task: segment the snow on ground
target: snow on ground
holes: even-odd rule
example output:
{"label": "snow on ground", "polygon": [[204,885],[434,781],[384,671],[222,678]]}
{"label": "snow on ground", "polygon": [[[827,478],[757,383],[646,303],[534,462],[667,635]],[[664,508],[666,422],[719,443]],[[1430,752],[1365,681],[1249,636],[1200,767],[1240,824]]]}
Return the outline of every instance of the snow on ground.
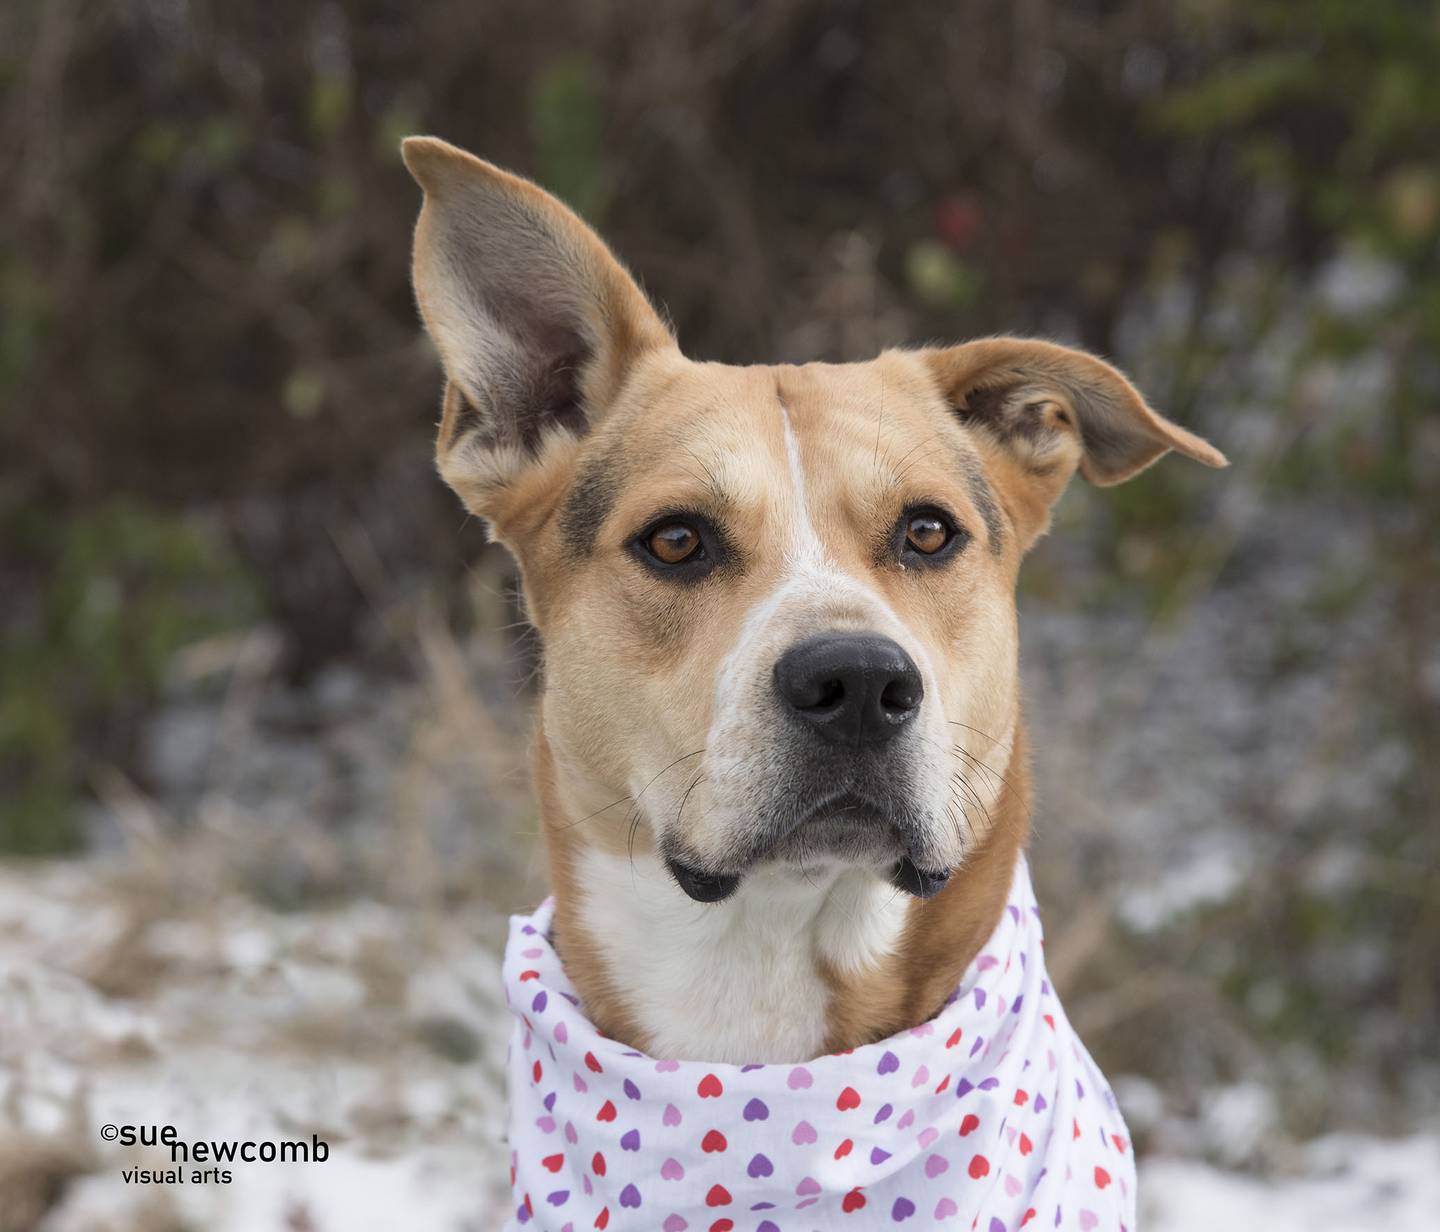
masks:
{"label": "snow on ground", "polygon": [[[158,910],[94,865],[75,864],[30,874],[0,873],[0,1227],[9,1232],[117,1232],[180,1227],[221,1232],[362,1232],[368,1229],[492,1229],[505,1208],[503,1064],[507,1026],[495,953],[482,941],[503,936],[501,918],[476,911],[428,931],[406,913],[372,905],[284,916],[235,898]],[[324,1163],[234,1163],[230,1184],[127,1185],[123,1169],[170,1167],[166,1149],[113,1146],[100,1137],[104,1125],[174,1125],[181,1140],[326,1140],[330,1149]],[[39,1224],[8,1223],[48,1170],[66,1183],[64,1195]]]}
{"label": "snow on ground", "polygon": [[[384,1232],[397,1227],[444,1232],[490,1232],[506,1211],[502,1066],[507,1028],[495,952],[504,934],[499,916],[469,908],[437,929],[407,912],[371,903],[302,914],[276,914],[239,898],[156,903],[99,860],[0,876],[0,1110],[14,1137],[0,1141],[0,1228],[44,1232]],[[1369,1232],[1428,1232],[1440,1207],[1440,1134],[1389,1141],[1355,1136],[1325,1138],[1299,1150],[1292,1175],[1268,1180],[1188,1158],[1141,1157],[1143,1227],[1158,1232]],[[123,1168],[167,1166],[163,1150],[109,1146],[98,1135],[106,1124],[174,1124],[183,1139],[327,1139],[332,1153],[325,1163],[237,1164],[230,1184],[126,1185]],[[44,1172],[16,1144],[57,1151],[64,1195],[38,1223],[6,1224],[3,1208]],[[1217,1092],[1216,1106],[1232,1133],[1243,1121],[1250,1141],[1270,1128],[1251,1091]]]}
{"label": "snow on ground", "polygon": [[1379,1232],[1430,1232],[1440,1219],[1440,1133],[1392,1140],[1346,1135],[1323,1138],[1306,1147],[1298,1176],[1261,1179],[1224,1171],[1196,1161],[1156,1158],[1141,1161],[1142,1229],[1151,1232]]}

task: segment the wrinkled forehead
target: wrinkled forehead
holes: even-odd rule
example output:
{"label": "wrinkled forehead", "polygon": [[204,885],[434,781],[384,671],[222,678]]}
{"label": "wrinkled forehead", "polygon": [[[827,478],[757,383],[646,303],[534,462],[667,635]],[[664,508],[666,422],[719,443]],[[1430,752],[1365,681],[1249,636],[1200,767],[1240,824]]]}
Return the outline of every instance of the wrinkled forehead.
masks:
{"label": "wrinkled forehead", "polygon": [[970,509],[984,521],[994,547],[1000,532],[995,500],[968,434],[950,416],[922,370],[896,354],[863,364],[740,368],[688,362],[640,375],[588,448],[562,516],[563,533],[578,547],[593,548],[597,527],[611,522],[635,530],[648,517],[689,509],[743,522],[758,516],[820,517],[831,535],[843,538],[847,522],[861,527],[919,493]]}

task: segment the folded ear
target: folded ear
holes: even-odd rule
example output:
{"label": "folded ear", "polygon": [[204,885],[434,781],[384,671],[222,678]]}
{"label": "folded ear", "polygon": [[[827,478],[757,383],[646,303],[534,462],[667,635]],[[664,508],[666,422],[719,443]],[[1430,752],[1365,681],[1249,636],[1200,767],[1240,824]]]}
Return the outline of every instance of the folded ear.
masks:
{"label": "folded ear", "polygon": [[1100,486],[1116,485],[1146,468],[1170,449],[1215,468],[1229,463],[1211,444],[1157,414],[1118,370],[1087,352],[1042,341],[1000,337],[922,353],[954,413],[969,426],[981,429],[994,443],[1011,481],[1003,485],[1011,495],[1023,540],[1030,542],[1048,526],[1049,510],[1077,468],[1086,479]]}
{"label": "folded ear", "polygon": [[535,185],[435,138],[411,137],[402,144],[402,157],[426,195],[414,236],[413,281],[421,313],[442,360],[448,380],[436,457],[442,475],[474,512],[493,517],[506,489],[524,473],[570,450],[612,401],[633,364],[648,351],[675,346],[669,333],[638,287],[592,230],[558,200]]}

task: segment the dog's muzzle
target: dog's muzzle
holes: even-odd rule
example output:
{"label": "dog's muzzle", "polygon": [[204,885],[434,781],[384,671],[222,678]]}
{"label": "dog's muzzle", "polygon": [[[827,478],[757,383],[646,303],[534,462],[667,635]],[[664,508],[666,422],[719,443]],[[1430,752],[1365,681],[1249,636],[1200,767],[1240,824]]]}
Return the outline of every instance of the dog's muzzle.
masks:
{"label": "dog's muzzle", "polygon": [[805,867],[807,861],[821,856],[875,869],[900,890],[920,898],[930,898],[945,887],[951,872],[932,856],[928,822],[916,812],[914,785],[919,769],[913,760],[922,753],[914,739],[899,739],[920,715],[925,693],[922,675],[908,652],[893,639],[873,633],[829,631],[804,639],[781,654],[773,668],[774,699],[785,762],[773,787],[774,801],[728,854],[712,861],[676,845],[663,851],[668,869],[682,891],[696,902],[717,903],[733,895],[747,869],[760,861],[780,861]]}

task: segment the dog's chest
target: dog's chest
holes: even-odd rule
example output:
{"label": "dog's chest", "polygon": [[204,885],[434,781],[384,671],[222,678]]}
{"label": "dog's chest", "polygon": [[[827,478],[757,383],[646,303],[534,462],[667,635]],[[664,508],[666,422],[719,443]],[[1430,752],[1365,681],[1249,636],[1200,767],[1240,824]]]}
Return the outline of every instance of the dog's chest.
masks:
{"label": "dog's chest", "polygon": [[739,1063],[805,1059],[825,1050],[832,993],[821,968],[852,974],[874,966],[894,951],[904,920],[905,901],[890,887],[859,871],[814,873],[809,879],[781,871],[746,879],[736,899],[721,910],[686,900],[657,858],[639,855],[632,860],[591,849],[580,860],[581,920],[604,958],[613,985],[655,1056],[706,1058]]}

